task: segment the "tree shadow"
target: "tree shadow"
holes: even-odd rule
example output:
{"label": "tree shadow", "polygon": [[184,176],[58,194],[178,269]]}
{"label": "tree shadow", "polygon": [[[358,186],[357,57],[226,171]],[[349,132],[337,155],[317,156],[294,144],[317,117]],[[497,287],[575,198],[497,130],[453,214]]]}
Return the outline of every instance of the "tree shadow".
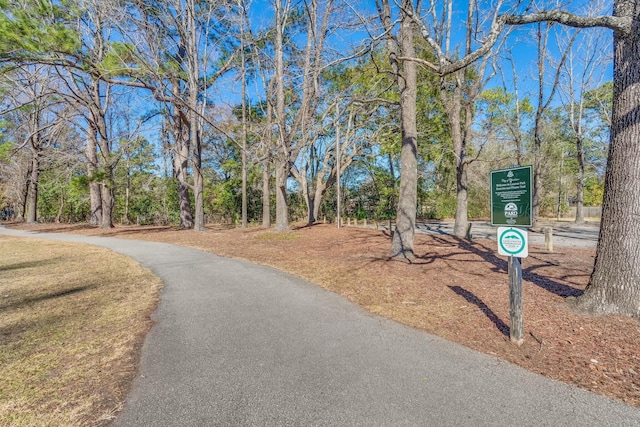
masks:
{"label": "tree shadow", "polygon": [[488,319],[492,321],[499,331],[504,335],[508,337],[510,333],[510,329],[508,325],[501,320],[481,299],[471,292],[459,286],[448,286],[453,292],[463,297],[467,301],[472,304],[476,305],[485,315]]}
{"label": "tree shadow", "polygon": [[[57,329],[63,327],[70,319],[63,314],[57,314],[41,310],[29,316],[13,317],[7,321],[3,322],[0,326],[0,341],[4,346],[8,346],[14,343],[21,342],[25,340],[25,335],[32,331],[41,331],[43,327],[50,329]],[[19,352],[9,351],[4,354],[4,361],[9,362],[23,357]],[[32,338],[26,338],[28,340]]]}
{"label": "tree shadow", "polygon": [[17,301],[12,302],[8,304],[4,304],[0,303],[0,310],[3,310],[11,308],[15,309],[19,307],[25,306],[42,301],[59,298],[71,295],[82,292],[95,287],[95,285],[87,285],[62,290],[55,292],[50,292],[45,294],[33,296],[22,298]]}
{"label": "tree shadow", "polygon": [[292,232],[293,231],[318,227],[325,225],[324,223],[316,221],[311,223],[307,222],[295,224],[290,227]]}
{"label": "tree shadow", "polygon": [[141,225],[121,225],[110,228],[102,228],[88,224],[66,225],[61,224],[49,226],[43,229],[26,230],[33,234],[62,233],[68,233],[88,231],[91,232],[88,235],[100,237],[116,237],[122,235],[140,235],[174,231],[194,231],[191,229],[187,229],[179,226],[167,225],[153,225],[149,226]]}
{"label": "tree shadow", "polygon": [[39,267],[57,263],[63,257],[57,257],[49,259],[37,261],[29,261],[10,264],[4,266],[0,266],[0,271],[5,271],[18,270],[22,269]]}
{"label": "tree shadow", "polygon": [[174,231],[193,231],[192,229],[188,229],[177,226],[135,226],[135,228],[124,228],[102,229],[105,230],[98,235],[104,237],[113,237],[133,235],[140,235],[153,234]]}
{"label": "tree shadow", "polygon": [[[530,267],[523,270],[523,279],[528,281],[539,287],[564,298],[572,296],[577,297],[583,294],[583,290],[564,284],[547,277],[541,276],[533,271],[539,267]],[[458,241],[460,247],[473,253],[495,266],[494,271],[502,271],[506,273],[508,270],[508,264],[506,260],[501,258],[496,255],[496,250],[487,247],[477,242],[469,242],[457,237],[453,237]]]}
{"label": "tree shadow", "polygon": [[95,230],[99,227],[88,225],[89,224],[66,225],[61,224],[56,226],[48,227],[42,230],[28,230],[34,234],[51,233],[62,233],[74,231],[91,230]]}

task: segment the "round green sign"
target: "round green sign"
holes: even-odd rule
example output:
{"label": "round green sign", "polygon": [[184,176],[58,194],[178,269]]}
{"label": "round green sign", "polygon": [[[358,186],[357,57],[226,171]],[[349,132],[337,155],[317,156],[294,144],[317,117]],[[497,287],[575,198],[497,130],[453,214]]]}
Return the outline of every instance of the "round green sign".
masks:
{"label": "round green sign", "polygon": [[508,229],[500,234],[499,239],[499,244],[501,249],[509,255],[516,255],[524,251],[526,247],[526,240],[523,234],[519,230],[515,229]]}

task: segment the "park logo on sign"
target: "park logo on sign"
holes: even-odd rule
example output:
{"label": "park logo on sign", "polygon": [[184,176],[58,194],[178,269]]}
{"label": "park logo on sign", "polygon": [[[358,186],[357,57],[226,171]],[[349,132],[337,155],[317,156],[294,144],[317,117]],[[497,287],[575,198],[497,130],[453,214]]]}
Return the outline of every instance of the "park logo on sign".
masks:
{"label": "park logo on sign", "polygon": [[518,206],[514,203],[507,203],[505,206],[504,213],[506,218],[517,218],[518,216]]}
{"label": "park logo on sign", "polygon": [[504,214],[506,219],[506,223],[510,225],[514,225],[517,223],[516,218],[517,218],[519,213],[518,206],[514,203],[508,203],[505,205]]}

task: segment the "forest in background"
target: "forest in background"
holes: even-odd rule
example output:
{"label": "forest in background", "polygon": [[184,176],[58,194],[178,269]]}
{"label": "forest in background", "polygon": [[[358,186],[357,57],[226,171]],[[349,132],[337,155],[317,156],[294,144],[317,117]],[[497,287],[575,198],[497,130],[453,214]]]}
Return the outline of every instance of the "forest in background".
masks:
{"label": "forest in background", "polygon": [[[398,86],[394,84],[391,59],[375,9],[366,17],[354,2],[319,1],[292,3],[91,0],[78,3],[7,2],[3,4],[2,39],[0,166],[0,210],[24,221],[90,222],[96,225],[127,224],[177,224],[190,228],[208,222],[272,224],[276,217],[278,157],[287,154],[285,186],[287,217],[297,221],[336,220],[338,174],[342,216],[381,220],[395,218],[399,194],[402,145]],[[421,218],[454,218],[457,212],[457,156],[452,137],[452,113],[462,118],[468,166],[468,218],[489,217],[489,171],[513,165],[540,164],[540,216],[559,217],[570,205],[599,206],[602,202],[604,170],[609,137],[612,83],[605,81],[610,63],[606,33],[563,28],[545,23],[509,35],[486,60],[466,68],[463,78],[439,77],[427,68],[418,69],[417,88],[418,175],[417,216]],[[417,57],[433,60],[433,50],[416,36]],[[451,113],[457,90],[465,107]],[[529,56],[515,54],[514,49],[527,49]]]}

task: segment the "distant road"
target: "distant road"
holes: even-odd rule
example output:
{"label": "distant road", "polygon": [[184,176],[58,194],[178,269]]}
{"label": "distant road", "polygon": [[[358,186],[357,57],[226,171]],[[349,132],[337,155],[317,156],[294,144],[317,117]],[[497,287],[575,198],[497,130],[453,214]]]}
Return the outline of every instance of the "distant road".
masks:
{"label": "distant road", "polygon": [[[599,232],[599,224],[593,223],[589,223],[582,225],[577,225],[567,222],[548,222],[541,225],[553,227],[553,242],[554,246],[562,247],[595,248],[597,243]],[[431,221],[427,222],[417,222],[416,227],[418,232],[423,233],[445,234],[449,235],[453,234],[453,222],[445,221]],[[491,226],[490,222],[484,221],[472,221],[472,237],[493,240],[497,240],[497,227]],[[536,232],[529,230],[528,236],[530,245],[544,245],[544,234],[541,232]]]}

